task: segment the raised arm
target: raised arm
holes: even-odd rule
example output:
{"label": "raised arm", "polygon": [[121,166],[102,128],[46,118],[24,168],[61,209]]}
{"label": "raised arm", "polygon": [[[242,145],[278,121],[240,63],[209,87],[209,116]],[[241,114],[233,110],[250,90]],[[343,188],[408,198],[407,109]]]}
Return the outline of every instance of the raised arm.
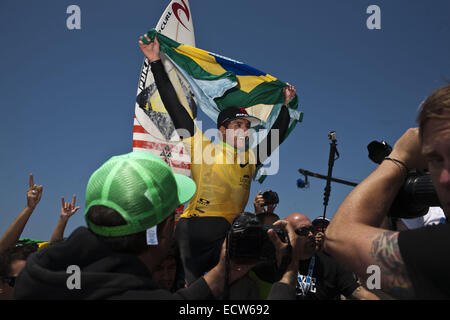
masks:
{"label": "raised arm", "polygon": [[152,72],[160,95],[164,105],[172,120],[176,129],[184,129],[182,134],[183,138],[188,138],[184,132],[187,131],[192,137],[194,134],[194,121],[180,102],[173,86],[168,77],[160,58],[160,46],[156,34],[154,41],[151,42],[146,33],[143,37],[150,43],[147,46],[142,40],[139,40],[139,46],[144,54],[150,62]]}
{"label": "raised arm", "polygon": [[[288,108],[286,107],[290,100],[295,96],[296,92],[296,88],[288,83],[286,87],[283,88],[284,102],[279,114],[270,131],[262,142],[258,144],[257,151],[257,164],[259,165],[263,163],[281,143],[284,139],[288,129],[290,118]],[[278,140],[272,147],[272,132],[277,129],[279,134],[274,136],[276,137],[278,136]]]}
{"label": "raised arm", "polygon": [[62,197],[62,205],[60,213],[60,217],[55,228],[51,238],[50,242],[53,243],[57,241],[63,240],[64,235],[64,231],[66,227],[68,221],[71,216],[77,212],[80,208],[79,206],[75,206],[76,200],[76,195],[73,195],[72,202],[73,203],[69,203],[64,201],[64,197]]}
{"label": "raised arm", "polygon": [[[381,289],[386,292],[398,298],[410,298],[413,293],[412,285],[399,249],[398,238],[399,232],[394,232],[378,228],[387,214],[392,203],[404,182],[407,174],[407,169],[397,161],[385,160],[380,164],[378,168],[361,183],[348,195],[339,208],[326,231],[325,250],[339,261],[358,274],[360,278],[365,279],[369,276],[367,268],[372,265],[379,266],[381,273]],[[426,163],[420,152],[420,142],[417,128],[407,131],[396,143],[389,157],[401,161],[409,168],[426,168]]]}
{"label": "raised arm", "polygon": [[29,187],[27,191],[27,202],[26,206],[8,228],[5,232],[0,240],[0,253],[5,251],[6,249],[14,247],[19,239],[23,231],[25,226],[29,219],[32,213],[39,202],[42,196],[43,186],[39,186],[34,183],[33,173],[29,175]]}

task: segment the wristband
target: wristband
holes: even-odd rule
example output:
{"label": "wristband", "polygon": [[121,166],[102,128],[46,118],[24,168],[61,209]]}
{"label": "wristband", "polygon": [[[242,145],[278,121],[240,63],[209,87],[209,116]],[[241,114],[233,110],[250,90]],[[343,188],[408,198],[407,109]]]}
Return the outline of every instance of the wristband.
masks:
{"label": "wristband", "polygon": [[401,161],[393,158],[387,157],[385,157],[384,160],[389,160],[401,165],[406,171],[407,175],[409,171],[409,169],[404,162]]}

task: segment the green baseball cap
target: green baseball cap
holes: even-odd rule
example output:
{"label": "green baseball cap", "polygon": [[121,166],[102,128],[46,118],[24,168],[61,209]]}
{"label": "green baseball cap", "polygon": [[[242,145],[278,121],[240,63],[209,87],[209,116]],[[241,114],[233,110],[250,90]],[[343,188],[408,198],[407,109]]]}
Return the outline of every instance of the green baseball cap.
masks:
{"label": "green baseball cap", "polygon": [[[94,233],[107,237],[113,237],[134,234],[148,229],[164,221],[179,205],[188,201],[196,192],[195,182],[187,176],[173,173],[170,167],[161,159],[145,151],[137,151],[126,154],[112,157],[92,174],[87,185],[85,207],[85,219],[88,226]],[[124,218],[127,224],[118,226],[100,226],[93,223],[87,218],[86,214],[92,206],[101,205],[114,209]]]}

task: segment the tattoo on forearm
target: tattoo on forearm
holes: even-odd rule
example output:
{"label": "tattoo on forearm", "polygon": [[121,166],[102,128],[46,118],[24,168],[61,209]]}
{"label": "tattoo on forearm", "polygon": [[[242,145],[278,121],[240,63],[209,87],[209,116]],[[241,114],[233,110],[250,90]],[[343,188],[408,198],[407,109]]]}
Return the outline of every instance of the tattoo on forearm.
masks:
{"label": "tattoo on forearm", "polygon": [[414,292],[402,258],[400,252],[398,244],[398,236],[399,232],[388,231],[380,234],[373,238],[370,254],[374,259],[377,265],[380,267],[382,275],[382,284],[388,288],[383,288],[383,290],[398,298],[411,298]]}

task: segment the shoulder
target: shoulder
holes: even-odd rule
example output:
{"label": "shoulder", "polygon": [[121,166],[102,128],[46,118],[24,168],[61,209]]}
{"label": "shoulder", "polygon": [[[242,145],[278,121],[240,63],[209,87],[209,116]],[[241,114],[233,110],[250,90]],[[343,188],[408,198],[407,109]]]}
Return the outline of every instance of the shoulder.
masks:
{"label": "shoulder", "polygon": [[441,245],[441,241],[450,239],[450,224],[439,224],[437,225],[431,225],[416,229],[404,231],[400,232],[399,237],[399,242],[401,247],[409,246],[418,243],[423,243],[424,240],[426,243],[439,244],[433,242],[438,241]]}

